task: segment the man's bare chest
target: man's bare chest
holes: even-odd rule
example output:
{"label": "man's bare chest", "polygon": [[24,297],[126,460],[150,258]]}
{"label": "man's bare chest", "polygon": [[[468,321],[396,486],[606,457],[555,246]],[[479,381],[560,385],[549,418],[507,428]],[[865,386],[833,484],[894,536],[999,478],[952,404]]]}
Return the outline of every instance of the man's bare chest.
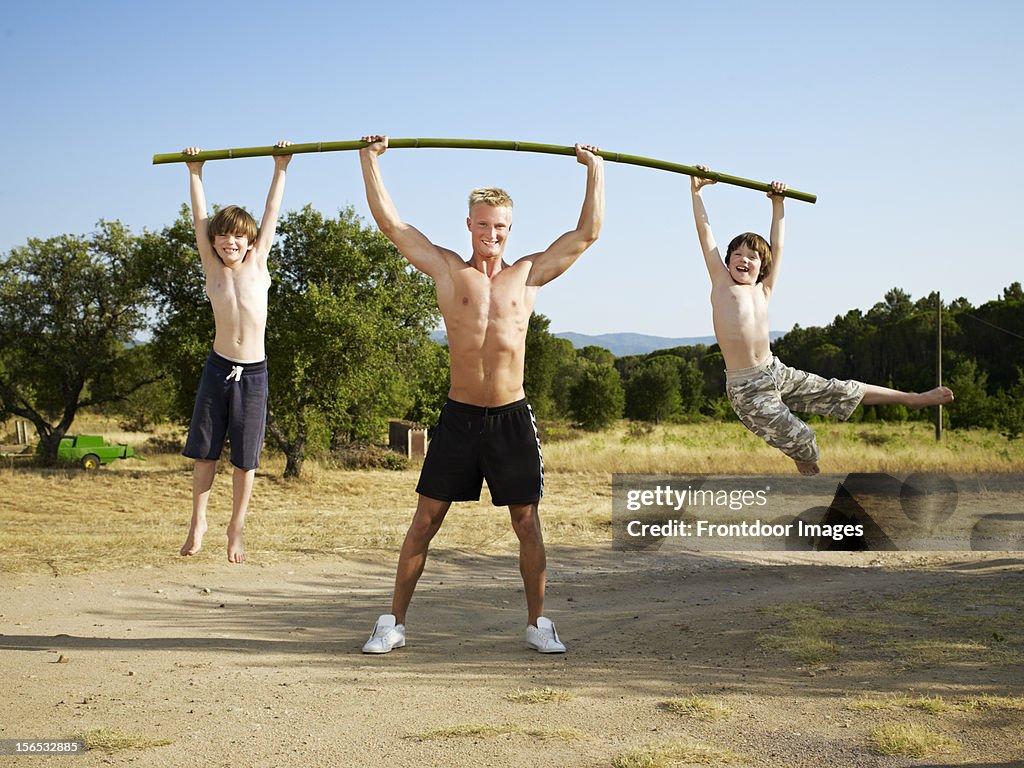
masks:
{"label": "man's bare chest", "polygon": [[500,274],[492,278],[478,273],[461,276],[453,281],[449,289],[443,292],[439,287],[438,296],[439,307],[446,318],[450,315],[465,320],[475,319],[480,322],[500,322],[506,320],[516,321],[528,318],[533,309],[535,289],[526,286],[524,277],[513,274]]}

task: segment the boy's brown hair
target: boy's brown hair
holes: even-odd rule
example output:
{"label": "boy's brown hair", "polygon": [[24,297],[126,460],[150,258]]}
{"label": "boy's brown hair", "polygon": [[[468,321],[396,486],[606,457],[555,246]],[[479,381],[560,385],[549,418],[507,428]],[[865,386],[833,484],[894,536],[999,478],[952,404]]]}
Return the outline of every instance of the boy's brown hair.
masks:
{"label": "boy's brown hair", "polygon": [[208,235],[211,245],[217,235],[234,235],[246,237],[250,244],[254,242],[258,233],[258,227],[256,221],[248,212],[236,205],[229,205],[217,211],[208,224]]}
{"label": "boy's brown hair", "polygon": [[733,252],[744,244],[759,255],[761,259],[761,264],[757,282],[763,281],[770,273],[772,262],[772,254],[770,244],[761,236],[750,231],[737,236],[729,243],[724,261],[727,266]]}

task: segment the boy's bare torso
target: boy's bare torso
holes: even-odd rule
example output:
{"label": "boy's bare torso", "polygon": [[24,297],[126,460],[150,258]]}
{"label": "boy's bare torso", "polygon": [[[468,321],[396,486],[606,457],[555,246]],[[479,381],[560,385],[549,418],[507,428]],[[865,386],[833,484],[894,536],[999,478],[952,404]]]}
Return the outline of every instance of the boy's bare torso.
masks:
{"label": "boy's bare torso", "polygon": [[768,296],[762,284],[750,285],[737,284],[729,280],[713,281],[711,296],[714,329],[727,369],[732,370],[754,367],[764,362],[770,356],[770,341],[768,315]]}
{"label": "boy's bare torso", "polygon": [[208,269],[206,277],[206,293],[211,303],[215,319],[216,332],[213,348],[221,356],[240,362],[258,362],[265,358],[265,334],[268,310],[268,296],[271,280],[267,270],[251,253],[233,269],[218,263]]}
{"label": "boy's bare torso", "polygon": [[522,262],[505,266],[490,276],[468,262],[457,263],[436,278],[437,301],[447,329],[451,372],[450,398],[460,402],[487,407],[503,405],[526,397],[523,386],[526,335],[538,288],[526,285],[532,263]]}

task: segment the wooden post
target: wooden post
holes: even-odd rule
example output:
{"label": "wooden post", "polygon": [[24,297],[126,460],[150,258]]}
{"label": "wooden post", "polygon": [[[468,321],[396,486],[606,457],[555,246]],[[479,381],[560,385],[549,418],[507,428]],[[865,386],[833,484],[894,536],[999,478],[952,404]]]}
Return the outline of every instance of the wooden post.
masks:
{"label": "wooden post", "polygon": [[[937,354],[937,386],[942,386],[942,309],[941,294],[937,292],[937,321],[936,332]],[[940,403],[937,407],[936,434],[936,440],[941,442],[942,436],[942,427],[943,411],[942,406]]]}

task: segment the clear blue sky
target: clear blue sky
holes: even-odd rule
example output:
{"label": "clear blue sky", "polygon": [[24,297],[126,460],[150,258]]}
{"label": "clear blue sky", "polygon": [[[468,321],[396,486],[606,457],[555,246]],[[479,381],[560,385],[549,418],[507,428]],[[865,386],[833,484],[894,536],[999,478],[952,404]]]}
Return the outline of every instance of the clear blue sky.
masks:
{"label": "clear blue sky", "polygon": [[[207,149],[354,138],[366,133],[597,144],[605,149],[696,165],[764,181],[777,178],[820,197],[817,205],[788,201],[786,257],[771,310],[773,329],[824,324],[851,307],[867,309],[895,285],[919,297],[933,290],[981,304],[1024,275],[1017,225],[1024,201],[1023,2],[974,2],[678,2],[338,3],[50,2],[9,4],[0,20],[5,173],[0,192],[0,252],[33,238],[91,231],[99,219],[120,219],[138,232],[171,223],[188,192],[185,167],[151,165],[151,155],[197,144]],[[569,272],[540,292],[537,309],[551,318],[553,331],[634,332],[675,336],[710,335],[709,287],[691,219],[687,176],[608,163],[606,224],[600,240]],[[509,256],[540,250],[577,221],[585,172],[569,157],[458,150],[393,150],[381,162],[401,215],[438,243],[466,253],[465,196],[474,186],[505,186],[517,202]],[[356,152],[298,156],[290,165],[285,209],[309,203],[328,214],[350,204],[367,216]],[[205,176],[210,202],[242,204],[260,216],[273,162],[261,158],[208,163]],[[771,206],[761,193],[718,185],[705,195],[719,242],[747,229],[767,233]]]}

